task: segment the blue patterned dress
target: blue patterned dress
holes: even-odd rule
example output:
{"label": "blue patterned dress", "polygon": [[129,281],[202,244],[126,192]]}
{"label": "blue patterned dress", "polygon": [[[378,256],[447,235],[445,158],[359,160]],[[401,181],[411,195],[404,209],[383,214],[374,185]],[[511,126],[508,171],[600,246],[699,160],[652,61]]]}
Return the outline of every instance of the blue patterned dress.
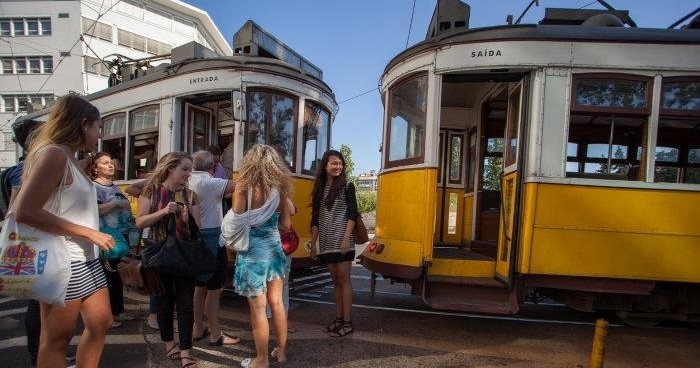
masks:
{"label": "blue patterned dress", "polygon": [[282,249],[278,227],[279,213],[275,212],[271,217],[260,226],[250,228],[249,251],[237,253],[233,283],[236,292],[243,296],[250,298],[267,293],[267,283],[278,278],[284,278],[287,261]]}

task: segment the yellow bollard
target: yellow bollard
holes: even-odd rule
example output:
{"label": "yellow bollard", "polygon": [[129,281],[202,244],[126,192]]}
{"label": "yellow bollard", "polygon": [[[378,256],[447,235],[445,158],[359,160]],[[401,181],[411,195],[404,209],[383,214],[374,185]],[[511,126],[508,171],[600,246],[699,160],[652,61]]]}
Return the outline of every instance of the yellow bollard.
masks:
{"label": "yellow bollard", "polygon": [[603,364],[605,351],[605,347],[607,336],[607,331],[609,323],[603,319],[597,319],[595,326],[595,331],[591,355],[590,368],[603,368]]}

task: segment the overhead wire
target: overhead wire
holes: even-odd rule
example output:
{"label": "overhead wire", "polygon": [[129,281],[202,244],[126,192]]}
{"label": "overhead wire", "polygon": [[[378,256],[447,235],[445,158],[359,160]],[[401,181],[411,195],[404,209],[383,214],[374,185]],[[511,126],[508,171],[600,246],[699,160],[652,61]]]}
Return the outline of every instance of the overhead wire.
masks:
{"label": "overhead wire", "polygon": [[[95,27],[100,18],[106,14],[118,4],[122,1],[118,0],[114,2],[114,4],[103,13],[99,14],[95,20],[86,30],[89,30]],[[63,61],[67,56],[63,56],[59,61],[57,65],[53,68],[52,72],[37,91],[38,94],[42,90],[50,78],[54,75],[56,71]],[[69,54],[75,47],[79,43],[84,40],[83,36],[85,35],[82,31],[74,44],[68,49]]]}
{"label": "overhead wire", "polygon": [[338,101],[338,105],[339,105],[352,100],[360,97],[379,89],[379,87],[375,87],[369,90],[352,97],[339,102]]}
{"label": "overhead wire", "polygon": [[412,11],[409,26],[407,38],[405,47],[407,50],[409,42],[411,33],[413,19],[414,19],[415,10],[416,0],[414,0],[413,3]]}

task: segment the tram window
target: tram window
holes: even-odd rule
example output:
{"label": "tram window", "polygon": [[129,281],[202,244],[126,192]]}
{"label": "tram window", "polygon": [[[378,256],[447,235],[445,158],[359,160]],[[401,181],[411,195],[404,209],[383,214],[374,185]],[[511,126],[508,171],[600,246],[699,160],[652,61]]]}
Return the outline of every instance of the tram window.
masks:
{"label": "tram window", "polygon": [[505,150],[505,158],[506,166],[514,164],[516,160],[516,156],[518,136],[518,127],[520,120],[520,105],[521,85],[519,85],[509,94],[508,105],[508,117],[506,130],[507,146]]}
{"label": "tram window", "polygon": [[302,172],[311,175],[315,174],[317,166],[329,145],[329,139],[330,115],[328,111],[324,109],[320,105],[306,100],[305,107],[303,137],[303,144],[302,159],[303,163]]}
{"label": "tram window", "polygon": [[597,111],[612,110],[618,111],[623,110],[632,110],[647,109],[649,97],[648,92],[649,78],[629,76],[621,77],[614,76],[610,78],[600,75],[581,75],[574,78],[574,98],[572,102],[574,109],[579,110]]}
{"label": "tram window", "polygon": [[501,183],[500,182],[501,175],[503,171],[503,152],[504,138],[487,138],[486,143],[486,151],[483,163],[484,167],[482,181],[482,189],[487,190],[500,190]]}
{"label": "tram window", "polygon": [[449,183],[460,184],[462,180],[462,140],[462,136],[452,136],[450,142],[451,142],[450,151],[450,160]]}
{"label": "tram window", "polygon": [[115,165],[115,180],[125,180],[124,162],[126,143],[126,113],[120,113],[107,116],[102,119],[103,123],[102,130],[102,151],[109,153],[112,158]]}
{"label": "tram window", "polygon": [[427,89],[428,79],[425,74],[406,80],[391,88],[390,93],[389,107],[390,111],[388,126],[388,148],[387,167],[423,162],[426,119]]}
{"label": "tram window", "polygon": [[233,164],[233,153],[234,129],[235,121],[233,117],[233,111],[231,101],[220,101],[218,106],[217,115],[218,119],[217,123],[218,127],[218,145],[223,151],[221,164],[231,171]]}
{"label": "tram window", "polygon": [[294,164],[297,101],[292,96],[276,91],[253,91],[249,90],[247,94],[247,115],[248,119],[245,143],[246,150],[259,143],[271,145],[276,148],[282,157],[294,172]]}
{"label": "tram window", "polygon": [[700,184],[700,149],[697,144],[700,140],[700,77],[674,77],[672,78],[664,78],[662,84],[662,94],[660,114],[657,135],[657,146],[655,158],[654,181],[659,182],[686,183]]}
{"label": "tram window", "polygon": [[159,105],[151,105],[139,109],[132,112],[130,116],[130,151],[129,172],[126,179],[142,178],[153,170],[158,159],[158,154],[157,150],[158,142]]}

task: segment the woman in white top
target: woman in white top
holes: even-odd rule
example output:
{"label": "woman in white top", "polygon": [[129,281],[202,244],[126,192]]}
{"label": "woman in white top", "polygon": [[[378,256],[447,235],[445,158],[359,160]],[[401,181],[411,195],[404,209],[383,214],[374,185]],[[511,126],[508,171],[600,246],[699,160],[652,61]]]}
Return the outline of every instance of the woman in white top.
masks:
{"label": "woman in white top", "polygon": [[[115,241],[111,236],[98,231],[99,223],[95,189],[91,181],[77,163],[75,153],[79,150],[95,150],[101,131],[101,122],[99,112],[93,105],[76,95],[66,95],[56,102],[46,123],[37,131],[25,163],[21,189],[15,203],[14,213],[16,220],[41,230],[63,236],[71,258],[71,273],[64,307],[41,303],[41,340],[38,358],[38,367],[65,367],[64,355],[75,330],[78,315],[82,317],[85,326],[77,351],[77,365],[83,367],[98,367],[106,335],[112,323],[106,282],[98,257],[98,247],[107,250],[113,248]],[[60,207],[57,213],[50,212],[47,205],[55,195],[61,195]],[[65,174],[64,188],[59,187]]]}

